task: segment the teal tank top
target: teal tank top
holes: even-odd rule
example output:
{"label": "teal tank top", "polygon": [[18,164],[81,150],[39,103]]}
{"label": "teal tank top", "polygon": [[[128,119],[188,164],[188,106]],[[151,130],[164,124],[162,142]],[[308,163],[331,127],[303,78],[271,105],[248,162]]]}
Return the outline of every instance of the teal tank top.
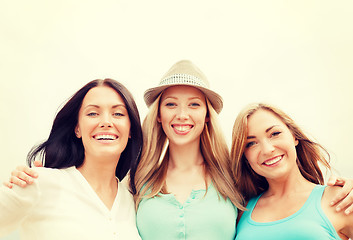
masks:
{"label": "teal tank top", "polygon": [[143,240],[175,240],[179,239],[194,240],[208,239],[221,240],[234,240],[236,231],[237,208],[233,205],[229,199],[225,200],[216,190],[212,184],[210,184],[206,194],[206,190],[198,190],[192,191],[186,202],[182,204],[171,194],[160,194],[155,197],[141,200],[137,210],[136,221],[139,233]]}
{"label": "teal tank top", "polygon": [[283,219],[271,222],[262,223],[253,221],[251,218],[252,212],[257,202],[261,195],[250,200],[247,206],[248,211],[244,212],[237,226],[237,233],[236,240],[249,240],[253,239],[270,240],[284,240],[282,239],[291,240],[322,240],[341,239],[338,235],[333,226],[323,211],[321,205],[321,199],[326,186],[317,185],[313,190],[304,204],[301,209],[292,215]]}

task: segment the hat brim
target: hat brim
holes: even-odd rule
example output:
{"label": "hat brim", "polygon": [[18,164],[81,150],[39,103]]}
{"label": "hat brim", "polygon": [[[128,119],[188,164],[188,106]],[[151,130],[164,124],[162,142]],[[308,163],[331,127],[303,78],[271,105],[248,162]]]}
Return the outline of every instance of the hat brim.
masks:
{"label": "hat brim", "polygon": [[214,108],[217,113],[220,113],[223,107],[223,100],[221,96],[215,92],[206,88],[189,84],[178,84],[176,85],[173,84],[169,85],[165,85],[152,88],[146,90],[144,94],[144,100],[147,106],[149,107],[163,91],[168,88],[174,86],[190,86],[198,89],[204,93],[207,98],[211,103],[213,108]]}

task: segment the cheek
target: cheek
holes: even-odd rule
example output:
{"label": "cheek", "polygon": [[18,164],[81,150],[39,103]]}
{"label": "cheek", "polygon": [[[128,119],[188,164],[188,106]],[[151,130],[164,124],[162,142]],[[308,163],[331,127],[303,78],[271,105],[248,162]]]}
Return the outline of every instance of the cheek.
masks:
{"label": "cheek", "polygon": [[162,126],[162,127],[165,131],[167,127],[168,128],[169,125],[173,118],[172,115],[174,114],[166,113],[164,111],[163,115],[162,112],[159,117],[159,121],[158,121]]}
{"label": "cheek", "polygon": [[130,134],[131,124],[129,120],[123,120],[125,121],[117,120],[114,125],[116,129],[122,133],[128,134],[128,135]]}
{"label": "cheek", "polygon": [[130,138],[131,127],[131,123],[129,121],[126,125],[126,130]]}
{"label": "cheek", "polygon": [[97,124],[92,121],[80,121],[79,128],[80,134],[81,132],[82,137],[90,135],[90,134],[93,130]]}
{"label": "cheek", "polygon": [[295,158],[296,160],[297,156],[296,146],[291,146],[291,152],[294,158]]}
{"label": "cheek", "polygon": [[163,111],[163,110],[162,108],[157,118],[157,121],[161,123],[166,122],[169,117],[170,114],[167,113],[167,111]]}
{"label": "cheek", "polygon": [[207,113],[206,111],[202,111],[204,112],[200,112],[199,114],[196,114],[197,118],[196,118],[198,123],[203,125],[204,124],[210,119],[207,117]]}
{"label": "cheek", "polygon": [[165,135],[169,138],[170,136],[169,131],[171,131],[168,126],[170,126],[168,124],[162,121],[161,123],[161,127]]}
{"label": "cheek", "polygon": [[[288,138],[286,141],[281,144],[282,148],[284,149],[288,149],[291,153],[296,152],[296,145],[297,145],[295,140],[291,138]],[[280,144],[281,143],[277,144],[280,145]]]}
{"label": "cheek", "polygon": [[253,149],[249,149],[244,152],[244,155],[247,160],[248,161],[250,165],[255,164],[257,161],[256,155],[257,156],[255,149],[251,148]]}
{"label": "cheek", "polygon": [[157,118],[157,122],[161,124],[163,126],[164,125],[166,120],[165,121],[166,118],[164,114],[160,114]]}
{"label": "cheek", "polygon": [[[245,162],[246,160],[251,169],[257,173],[258,174],[257,168],[258,170],[258,165],[257,165],[255,160],[254,162],[253,156],[250,154],[245,154],[244,153],[245,159],[246,157]],[[245,164],[247,165],[246,162]]]}

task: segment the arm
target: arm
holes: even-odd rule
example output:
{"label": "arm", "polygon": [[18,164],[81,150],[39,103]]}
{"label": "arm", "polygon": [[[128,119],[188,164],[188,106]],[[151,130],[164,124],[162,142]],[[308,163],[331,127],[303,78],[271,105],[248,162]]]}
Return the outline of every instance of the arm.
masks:
{"label": "arm", "polygon": [[353,238],[353,217],[352,217],[353,215],[350,215],[346,221],[346,225],[342,230],[342,232],[343,234],[351,239]]}
{"label": "arm", "polygon": [[353,214],[347,215],[336,211],[330,207],[330,202],[333,197],[338,195],[341,190],[341,187],[337,187],[337,186],[332,187],[328,186],[325,190],[321,203],[322,203],[322,207],[325,213],[333,225],[340,237],[344,239],[353,237]]}
{"label": "arm", "polygon": [[0,233],[0,237],[10,233],[12,231],[18,227],[22,219],[24,219],[30,212],[32,208],[36,205],[39,200],[40,195],[39,188],[37,182],[25,188],[15,186],[11,189],[4,186],[0,188]]}
{"label": "arm", "polygon": [[335,206],[337,212],[344,210],[344,212],[347,216],[353,212],[353,181],[352,179],[348,179],[341,177],[331,176],[327,183],[328,186],[339,186],[341,187],[339,191],[335,194],[330,203],[331,206]]}
{"label": "arm", "polygon": [[[34,179],[38,177],[38,173],[34,170],[33,169],[26,166],[20,165],[22,166],[17,166],[15,170],[11,172],[11,176],[9,180],[9,181],[3,183],[3,185],[11,189],[12,188],[14,184],[19,186],[22,187],[26,187],[27,184],[32,184],[34,180]],[[35,161],[34,164],[37,167],[42,167],[42,163],[39,161]]]}

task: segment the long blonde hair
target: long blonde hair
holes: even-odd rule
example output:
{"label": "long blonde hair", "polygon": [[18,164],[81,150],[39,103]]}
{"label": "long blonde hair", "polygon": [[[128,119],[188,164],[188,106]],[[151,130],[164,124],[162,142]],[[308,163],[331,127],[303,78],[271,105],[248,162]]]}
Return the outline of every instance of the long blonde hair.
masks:
{"label": "long blonde hair", "polygon": [[[165,182],[168,165],[168,150],[166,153],[162,162],[160,164],[159,159],[163,150],[163,146],[167,138],[161,126],[157,121],[160,99],[162,94],[161,93],[151,106],[142,126],[144,139],[144,143],[140,162],[137,168],[135,179],[137,193],[134,197],[137,209],[140,202],[143,198],[150,198],[156,196],[160,193],[167,193]],[[207,98],[206,99],[209,121],[205,123],[205,127],[201,134],[201,151],[204,158],[206,168],[206,172],[210,177],[215,187],[219,193],[224,199],[229,198],[235,206],[240,209],[244,209],[243,204],[243,199],[241,195],[235,187],[230,167],[230,159],[228,147],[219,124],[217,114]]]}
{"label": "long blonde hair", "polygon": [[243,109],[238,115],[235,121],[232,134],[231,157],[232,165],[232,169],[237,188],[240,190],[246,201],[260,194],[268,189],[268,183],[266,179],[253,171],[245,157],[244,153],[247,139],[247,128],[248,118],[257,111],[261,109],[268,111],[276,115],[288,128],[293,135],[299,142],[296,148],[297,154],[297,164],[301,173],[307,180],[316,184],[324,184],[324,179],[318,163],[320,163],[328,169],[330,169],[329,161],[330,157],[328,153],[321,145],[310,140],[298,126],[289,116],[279,109],[270,105],[260,103],[250,105]]}

